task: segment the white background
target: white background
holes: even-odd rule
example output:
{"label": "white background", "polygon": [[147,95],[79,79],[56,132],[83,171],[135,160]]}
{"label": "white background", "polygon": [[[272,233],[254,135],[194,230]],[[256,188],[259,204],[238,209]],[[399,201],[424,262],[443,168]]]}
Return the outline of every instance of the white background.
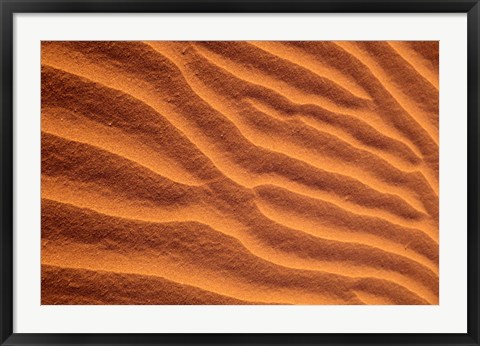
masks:
{"label": "white background", "polygon": [[[87,332],[127,333],[142,332],[268,332],[283,333],[290,332],[309,333],[388,332],[465,333],[467,318],[467,262],[466,258],[467,232],[467,41],[467,19],[465,14],[277,14],[196,14],[130,14],[126,15],[100,14],[16,14],[14,20],[14,144],[15,148],[14,225],[14,333]],[[40,44],[40,40],[440,40],[440,304],[436,306],[40,306]]]}

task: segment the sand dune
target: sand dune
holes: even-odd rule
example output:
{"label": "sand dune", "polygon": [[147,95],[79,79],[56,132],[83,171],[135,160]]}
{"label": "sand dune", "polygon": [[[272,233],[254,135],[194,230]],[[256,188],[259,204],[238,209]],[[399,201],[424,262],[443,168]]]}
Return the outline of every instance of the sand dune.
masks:
{"label": "sand dune", "polygon": [[438,42],[42,42],[42,304],[438,304]]}

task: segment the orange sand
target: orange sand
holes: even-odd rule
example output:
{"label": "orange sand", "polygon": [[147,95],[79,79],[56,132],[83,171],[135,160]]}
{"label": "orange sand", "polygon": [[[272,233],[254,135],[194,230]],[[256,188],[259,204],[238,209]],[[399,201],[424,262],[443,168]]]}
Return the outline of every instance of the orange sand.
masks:
{"label": "orange sand", "polygon": [[42,42],[42,304],[438,304],[438,42]]}

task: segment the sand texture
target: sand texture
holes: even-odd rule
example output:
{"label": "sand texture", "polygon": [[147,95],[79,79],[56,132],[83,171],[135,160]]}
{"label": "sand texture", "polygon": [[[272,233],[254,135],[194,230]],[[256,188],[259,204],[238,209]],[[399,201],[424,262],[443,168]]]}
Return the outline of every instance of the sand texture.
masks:
{"label": "sand texture", "polygon": [[438,111],[438,42],[252,42],[42,42],[42,304],[439,304]]}

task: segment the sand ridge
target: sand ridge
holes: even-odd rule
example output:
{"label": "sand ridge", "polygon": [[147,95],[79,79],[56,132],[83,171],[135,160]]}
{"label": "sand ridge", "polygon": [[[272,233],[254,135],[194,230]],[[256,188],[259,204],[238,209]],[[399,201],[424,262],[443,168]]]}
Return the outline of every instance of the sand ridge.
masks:
{"label": "sand ridge", "polygon": [[42,42],[42,304],[438,304],[438,42]]}

